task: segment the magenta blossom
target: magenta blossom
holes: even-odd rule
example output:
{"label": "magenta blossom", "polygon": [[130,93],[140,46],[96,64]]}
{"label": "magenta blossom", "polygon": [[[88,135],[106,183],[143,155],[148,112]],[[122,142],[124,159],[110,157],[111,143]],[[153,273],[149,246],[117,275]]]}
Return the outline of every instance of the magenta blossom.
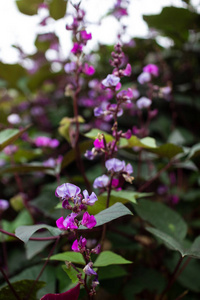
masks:
{"label": "magenta blossom", "polygon": [[85,44],[87,41],[92,39],[92,34],[91,33],[87,33],[86,30],[84,30],[80,32],[81,38],[82,39]]}
{"label": "magenta blossom", "polygon": [[57,227],[61,230],[63,229],[67,230],[68,229],[78,229],[78,222],[79,221],[75,220],[75,217],[79,214],[75,213],[72,213],[64,219],[63,217],[60,217],[56,222]]}
{"label": "magenta blossom", "polygon": [[75,185],[70,183],[65,183],[57,187],[55,192],[55,196],[64,199],[69,199],[76,200],[78,198],[81,191],[81,189]]}
{"label": "magenta blossom", "polygon": [[73,48],[72,47],[71,52],[74,54],[81,53],[82,51],[83,46],[78,44],[79,43],[74,43]]}
{"label": "magenta blossom", "polygon": [[128,63],[126,67],[123,71],[123,75],[126,76],[130,76],[131,74],[131,65],[129,64]]}
{"label": "magenta blossom", "polygon": [[95,73],[95,69],[91,64],[90,66],[86,63],[85,62],[83,69],[83,73],[89,76],[91,76]]}
{"label": "magenta blossom", "polygon": [[91,206],[94,205],[94,204],[98,199],[95,193],[93,191],[89,197],[89,195],[87,190],[85,190],[83,191],[84,199],[83,198],[82,203],[86,204]]}
{"label": "magenta blossom", "polygon": [[159,70],[158,67],[154,64],[150,64],[146,65],[143,69],[143,72],[146,72],[151,74],[155,76],[156,78],[159,74]]}
{"label": "magenta blossom", "polygon": [[79,240],[79,242],[77,239],[73,242],[72,247],[71,247],[74,252],[78,252],[86,250],[85,249],[85,247],[87,242],[86,238],[82,238],[82,235]]}
{"label": "magenta blossom", "polygon": [[35,145],[38,147],[46,147],[55,148],[59,145],[59,141],[56,139],[52,139],[48,137],[44,136],[41,136],[37,137],[34,141]]}
{"label": "magenta blossom", "polygon": [[90,215],[87,211],[83,214],[83,218],[81,222],[82,225],[90,229],[94,227],[96,224],[97,223],[95,218],[92,214],[90,217]]}
{"label": "magenta blossom", "polygon": [[119,82],[120,82],[120,78],[112,74],[109,74],[102,82],[103,86],[108,87],[116,87]]}
{"label": "magenta blossom", "polygon": [[104,144],[103,140],[104,139],[100,140],[98,138],[94,140],[94,144],[93,142],[95,148],[98,149],[104,148]]}

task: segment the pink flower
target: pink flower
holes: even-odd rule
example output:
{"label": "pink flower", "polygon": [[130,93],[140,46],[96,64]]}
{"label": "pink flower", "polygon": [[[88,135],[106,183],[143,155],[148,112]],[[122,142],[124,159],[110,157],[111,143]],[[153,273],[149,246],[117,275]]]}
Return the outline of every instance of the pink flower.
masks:
{"label": "pink flower", "polygon": [[86,63],[85,62],[83,69],[83,73],[84,73],[89,76],[92,76],[95,72],[95,68],[94,67],[90,65],[90,66]]}
{"label": "pink flower", "polygon": [[92,39],[92,34],[90,33],[88,33],[84,30],[80,32],[81,38],[84,42]]}
{"label": "pink flower", "polygon": [[154,64],[150,64],[146,65],[143,69],[143,72],[146,72],[151,74],[155,76],[156,78],[159,74],[159,70],[158,67]]}
{"label": "pink flower", "polygon": [[83,215],[83,218],[81,222],[82,225],[90,229],[94,227],[96,224],[96,220],[94,216],[93,215],[89,216],[91,215],[86,211]]}
{"label": "pink flower", "polygon": [[75,252],[80,252],[81,250],[85,250],[85,247],[87,242],[86,238],[82,238],[82,235],[79,240],[78,242],[77,238],[73,243],[72,246],[72,250]]}
{"label": "pink flower", "polygon": [[41,136],[37,137],[34,141],[35,145],[38,147],[46,147],[55,148],[59,145],[59,141],[56,139],[52,139],[48,137],[44,136]]}
{"label": "pink flower", "polygon": [[104,143],[102,138],[101,142],[99,139],[95,139],[93,145],[94,143],[94,147],[98,149],[104,148]]}
{"label": "pink flower", "polygon": [[57,227],[62,230],[63,229],[67,230],[68,229],[78,229],[77,223],[79,222],[74,218],[79,214],[75,213],[72,213],[64,219],[63,217],[60,217],[56,222]]}
{"label": "pink flower", "polygon": [[83,52],[82,51],[83,46],[78,44],[79,43],[74,43],[74,45],[72,49],[71,48],[71,52],[75,54]]}
{"label": "pink flower", "polygon": [[123,75],[126,76],[130,76],[131,74],[131,65],[129,64],[128,63],[126,67],[123,71]]}

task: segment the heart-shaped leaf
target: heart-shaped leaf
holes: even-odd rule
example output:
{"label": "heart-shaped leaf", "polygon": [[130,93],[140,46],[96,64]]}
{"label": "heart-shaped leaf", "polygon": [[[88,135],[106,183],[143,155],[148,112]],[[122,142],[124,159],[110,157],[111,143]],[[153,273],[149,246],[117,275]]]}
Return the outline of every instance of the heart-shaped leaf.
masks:
{"label": "heart-shaped leaf", "polygon": [[59,294],[47,294],[40,299],[41,300],[78,300],[79,295],[80,291],[80,284],[77,285],[73,288],[66,292]]}

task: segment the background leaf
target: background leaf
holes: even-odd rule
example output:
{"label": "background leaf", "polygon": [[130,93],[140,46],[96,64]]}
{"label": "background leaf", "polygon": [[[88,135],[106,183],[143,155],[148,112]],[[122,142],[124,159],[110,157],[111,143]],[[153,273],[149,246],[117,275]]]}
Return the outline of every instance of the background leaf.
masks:
{"label": "background leaf", "polygon": [[61,233],[61,232],[58,228],[54,227],[45,224],[41,224],[39,225],[25,226],[21,226],[16,229],[15,231],[15,235],[25,243],[27,243],[30,237],[37,231],[41,229],[46,229],[54,236],[60,235]]}
{"label": "background leaf", "polygon": [[[38,290],[40,290],[44,285],[45,287],[45,282],[37,281],[36,284],[34,280],[22,280],[12,283],[12,285],[13,287],[20,299],[26,299],[27,295],[29,300],[37,300],[36,294]],[[0,300],[4,300],[7,299],[12,300],[16,300],[16,298],[10,289],[10,288],[11,287],[7,286],[0,289]],[[29,293],[30,291],[31,289],[31,294]],[[34,289],[33,287],[34,285]]]}
{"label": "background leaf", "polygon": [[147,200],[142,200],[137,204],[139,205],[134,205],[134,208],[140,217],[144,220],[150,223],[156,227],[156,228],[165,233],[173,237],[175,237],[179,240],[183,240],[186,235],[187,231],[187,225],[186,223],[178,213],[173,210],[162,203],[149,201]]}
{"label": "background leaf", "polygon": [[115,264],[130,264],[133,262],[125,259],[121,256],[110,251],[104,251],[102,252],[101,252],[95,261],[93,266],[96,267],[103,267]]}

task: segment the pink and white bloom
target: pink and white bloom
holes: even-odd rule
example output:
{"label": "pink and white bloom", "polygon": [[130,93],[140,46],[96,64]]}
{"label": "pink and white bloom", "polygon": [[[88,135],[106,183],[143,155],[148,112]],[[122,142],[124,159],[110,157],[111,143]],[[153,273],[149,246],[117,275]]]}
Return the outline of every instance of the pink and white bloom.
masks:
{"label": "pink and white bloom", "polygon": [[56,222],[57,227],[61,230],[64,229],[64,230],[71,229],[78,229],[78,220],[75,220],[75,217],[79,214],[75,213],[72,213],[64,219],[63,217],[60,217]]}

